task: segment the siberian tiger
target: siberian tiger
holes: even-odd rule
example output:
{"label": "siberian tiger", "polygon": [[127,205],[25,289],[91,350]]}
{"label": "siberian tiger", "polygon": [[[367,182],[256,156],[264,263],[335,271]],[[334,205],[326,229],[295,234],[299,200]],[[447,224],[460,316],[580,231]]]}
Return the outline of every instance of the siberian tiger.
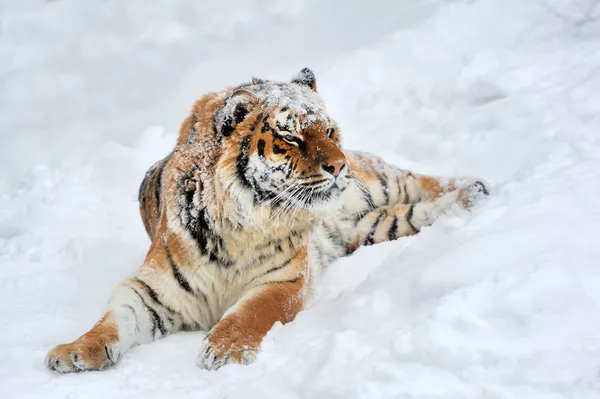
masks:
{"label": "siberian tiger", "polygon": [[342,149],[340,129],[326,112],[312,71],[305,68],[290,82],[275,82],[253,78],[250,82],[200,97],[182,124],[178,140],[172,152],[149,169],[139,190],[140,211],[151,245],[144,262],[137,272],[116,287],[100,320],[87,332],[73,342],[55,346],[46,357],[47,367],[61,373],[103,369],[116,363],[129,347],[150,342],[181,330],[208,330],[198,361],[200,368],[214,370],[230,362],[246,364],[254,360],[262,339],[276,321],[291,322],[301,310],[322,267],[364,245],[370,245],[418,233],[455,204],[466,209],[489,191],[478,179],[429,177],[402,170],[373,155]]}

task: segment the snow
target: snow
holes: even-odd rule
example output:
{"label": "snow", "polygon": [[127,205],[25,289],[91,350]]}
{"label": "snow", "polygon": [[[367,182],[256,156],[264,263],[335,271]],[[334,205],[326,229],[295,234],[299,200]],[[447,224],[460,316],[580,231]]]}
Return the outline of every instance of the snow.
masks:
{"label": "snow", "polygon": [[[181,0],[83,2],[75,0],[7,0],[0,3],[1,145],[0,200],[0,383],[3,398],[305,398],[600,398],[600,247],[596,236],[600,226],[600,2],[589,0],[418,0],[368,2],[323,0],[190,2]],[[284,80],[306,66],[313,69],[330,115],[340,123],[346,147],[374,152],[402,167],[425,173],[480,176],[493,183],[493,196],[470,213],[456,211],[414,237],[362,249],[330,266],[321,279],[312,305],[290,324],[273,326],[254,365],[231,365],[212,373],[198,369],[193,362],[202,345],[202,332],[183,333],[131,350],[116,367],[103,371],[60,376],[46,370],[42,360],[51,346],[74,339],[96,321],[113,286],[141,262],[149,244],[137,212],[136,191],[146,168],[171,149],[179,125],[197,95],[256,77]]]}

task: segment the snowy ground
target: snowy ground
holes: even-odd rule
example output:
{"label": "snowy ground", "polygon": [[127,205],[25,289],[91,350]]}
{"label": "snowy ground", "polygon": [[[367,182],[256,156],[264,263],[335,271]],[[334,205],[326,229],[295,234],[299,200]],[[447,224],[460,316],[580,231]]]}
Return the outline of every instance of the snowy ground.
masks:
{"label": "snowy ground", "polygon": [[[600,2],[585,0],[410,0],[366,1],[354,0],[150,1],[2,0],[0,4],[0,192],[0,390],[1,398],[478,398],[600,398],[600,78]],[[42,358],[53,345],[74,339],[97,320],[111,288],[141,262],[149,244],[137,212],[136,191],[146,167],[170,150],[179,124],[197,95],[256,76],[285,79],[306,65],[314,69],[330,112],[345,132],[346,146],[378,153],[402,167],[445,175],[477,175],[493,182],[493,197],[473,212],[449,215],[416,237],[363,249],[331,266],[320,283],[317,299],[292,324],[275,326],[267,336],[255,365],[229,366],[216,372],[201,371],[193,364],[201,343],[201,333],[182,333],[128,352],[118,366],[101,373],[58,375],[45,370]]]}

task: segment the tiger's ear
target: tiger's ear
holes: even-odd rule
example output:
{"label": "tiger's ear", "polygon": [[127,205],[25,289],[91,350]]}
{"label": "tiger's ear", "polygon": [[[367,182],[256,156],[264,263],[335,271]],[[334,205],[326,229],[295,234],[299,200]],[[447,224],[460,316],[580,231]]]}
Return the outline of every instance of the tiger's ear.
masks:
{"label": "tiger's ear", "polygon": [[238,125],[243,121],[250,112],[257,104],[257,100],[255,96],[249,92],[243,90],[239,90],[232,93],[226,101],[224,106],[216,123],[217,132],[225,136],[230,136]]}
{"label": "tiger's ear", "polygon": [[293,77],[292,82],[301,85],[306,86],[317,93],[317,88],[316,79],[314,74],[312,70],[308,68],[303,68],[298,74]]}

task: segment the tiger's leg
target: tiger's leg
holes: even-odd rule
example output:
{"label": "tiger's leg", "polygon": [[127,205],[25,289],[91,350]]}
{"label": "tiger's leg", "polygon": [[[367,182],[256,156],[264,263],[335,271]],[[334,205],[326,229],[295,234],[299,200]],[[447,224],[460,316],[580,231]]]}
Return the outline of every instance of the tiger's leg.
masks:
{"label": "tiger's leg", "polygon": [[[387,206],[397,204],[413,204],[423,201],[432,200],[457,189],[466,187],[477,182],[476,178],[462,177],[439,177],[423,175],[400,169],[393,165],[387,163],[377,156],[367,153],[350,151],[346,153],[352,173],[360,183],[371,207]],[[479,181],[487,196],[488,189],[483,183]]]}
{"label": "tiger's leg", "polygon": [[125,351],[134,345],[148,343],[174,332],[181,328],[182,322],[181,318],[169,305],[161,294],[162,289],[160,282],[165,273],[160,270],[151,270],[150,274],[145,264],[134,277],[125,280],[114,290],[104,315],[91,329],[73,342],[59,345],[49,351],[46,357],[46,364],[49,369],[62,373],[75,372],[90,370],[100,370],[117,362]]}
{"label": "tiger's leg", "polygon": [[259,277],[252,285],[253,287],[227,311],[219,322],[212,328],[207,337],[205,346],[198,358],[198,364],[202,369],[215,370],[231,362],[243,364],[251,363],[255,358],[261,341],[277,320],[284,324],[293,320],[304,304],[309,277],[307,270],[307,254],[306,249],[302,249],[290,262],[286,270],[278,269],[275,273],[268,272],[268,276]]}
{"label": "tiger's leg", "polygon": [[432,200],[419,202],[415,204],[399,204],[377,208],[361,216],[357,222],[347,247],[347,252],[351,253],[361,245],[371,245],[382,242],[394,240],[401,237],[417,234],[423,227],[432,225],[438,218],[456,204],[468,210],[476,201],[489,194],[484,185],[478,181],[468,186],[452,191]]}

